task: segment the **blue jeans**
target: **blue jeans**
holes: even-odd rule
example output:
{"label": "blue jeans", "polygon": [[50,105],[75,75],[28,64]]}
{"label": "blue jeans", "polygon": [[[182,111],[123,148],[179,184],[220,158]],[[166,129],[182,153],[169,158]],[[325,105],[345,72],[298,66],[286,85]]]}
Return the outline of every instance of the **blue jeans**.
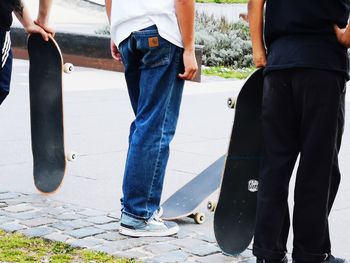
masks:
{"label": "blue jeans", "polygon": [[0,28],[0,49],[1,53],[0,60],[0,106],[9,93],[10,87],[12,68],[12,55],[10,39],[9,32],[3,31]]}
{"label": "blue jeans", "polygon": [[122,212],[136,219],[149,219],[159,207],[166,167],[169,155],[169,145],[174,136],[178,118],[184,83],[177,75],[183,71],[183,50],[162,38],[159,34],[156,26],[152,26],[143,30],[134,32],[120,44],[119,48],[125,68],[125,76],[131,103],[135,116],[130,128],[129,145],[123,182]]}

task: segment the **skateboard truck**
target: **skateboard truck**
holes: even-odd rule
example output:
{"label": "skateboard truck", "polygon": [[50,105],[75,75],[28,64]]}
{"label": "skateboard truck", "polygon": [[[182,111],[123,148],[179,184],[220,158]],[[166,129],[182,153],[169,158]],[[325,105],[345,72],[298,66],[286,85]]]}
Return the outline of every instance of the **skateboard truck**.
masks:
{"label": "skateboard truck", "polygon": [[215,201],[208,201],[207,205],[207,209],[212,212],[214,212],[216,208],[216,204],[217,205]]}
{"label": "skateboard truck", "polygon": [[227,100],[227,105],[230,109],[234,109],[236,105],[236,99],[233,97],[229,97]]}
{"label": "skateboard truck", "polygon": [[[63,65],[63,69],[64,73],[70,74],[71,73],[74,71],[74,65],[71,63],[66,63]],[[71,162],[74,162],[75,161],[77,157],[77,153],[72,151],[73,152],[68,152],[66,155],[66,159]]]}

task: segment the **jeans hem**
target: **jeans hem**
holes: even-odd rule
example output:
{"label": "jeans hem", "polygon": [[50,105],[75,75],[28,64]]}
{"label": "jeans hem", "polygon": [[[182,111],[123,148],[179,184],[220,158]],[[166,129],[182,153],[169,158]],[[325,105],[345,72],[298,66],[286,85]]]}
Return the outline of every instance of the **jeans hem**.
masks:
{"label": "jeans hem", "polygon": [[313,253],[309,253],[304,251],[296,250],[294,248],[292,255],[293,260],[298,263],[299,262],[322,262],[326,260],[331,253],[330,252],[326,253],[321,253],[317,254]]}
{"label": "jeans hem", "polygon": [[152,216],[148,217],[137,216],[131,213],[127,212],[124,210],[123,209],[122,213],[127,215],[127,216],[131,217],[135,219],[142,220],[147,220]]}
{"label": "jeans hem", "polygon": [[287,251],[277,251],[265,249],[260,248],[254,245],[253,246],[253,253],[257,258],[262,259],[278,261],[283,259],[285,256]]}

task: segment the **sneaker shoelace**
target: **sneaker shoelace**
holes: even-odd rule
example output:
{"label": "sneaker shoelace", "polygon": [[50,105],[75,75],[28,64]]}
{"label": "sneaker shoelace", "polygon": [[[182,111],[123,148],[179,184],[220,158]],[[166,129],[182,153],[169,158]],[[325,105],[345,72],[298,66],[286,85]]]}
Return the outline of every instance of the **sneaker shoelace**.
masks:
{"label": "sneaker shoelace", "polygon": [[163,222],[162,218],[161,220],[161,215],[163,214],[163,210],[162,208],[158,208],[160,209],[156,210],[149,220],[146,221],[146,223],[148,223],[152,221],[153,220],[157,222]]}

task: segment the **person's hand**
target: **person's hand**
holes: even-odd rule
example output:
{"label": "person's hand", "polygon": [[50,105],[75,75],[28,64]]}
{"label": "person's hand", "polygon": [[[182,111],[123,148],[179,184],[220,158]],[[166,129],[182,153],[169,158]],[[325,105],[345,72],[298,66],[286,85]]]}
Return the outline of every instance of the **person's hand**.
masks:
{"label": "person's hand", "polygon": [[346,28],[342,29],[340,28],[336,25],[334,25],[334,30],[337,38],[339,42],[339,43],[348,48],[350,48],[350,30],[348,26]]}
{"label": "person's hand", "polygon": [[44,40],[47,41],[49,40],[49,37],[50,33],[46,32],[43,28],[37,25],[34,22],[29,24],[25,27],[24,26],[25,31],[29,34],[33,34],[37,33],[41,34]]}
{"label": "person's hand", "polygon": [[265,49],[261,49],[263,50],[257,50],[253,52],[253,59],[254,63],[257,68],[265,67],[267,62],[266,53]]}
{"label": "person's hand", "polygon": [[112,57],[116,60],[122,62],[122,58],[120,53],[118,49],[113,40],[112,39],[110,43],[111,53]]}
{"label": "person's hand", "polygon": [[39,18],[37,18],[34,22],[35,24],[39,26],[43,29],[53,37],[55,36],[55,31],[52,27],[48,26],[47,22],[45,21],[43,21]]}
{"label": "person's hand", "polygon": [[198,65],[196,60],[195,53],[194,49],[189,51],[187,50],[184,51],[183,58],[185,70],[186,71],[182,74],[178,74],[179,78],[186,80],[193,80],[196,76],[197,71],[198,69]]}

